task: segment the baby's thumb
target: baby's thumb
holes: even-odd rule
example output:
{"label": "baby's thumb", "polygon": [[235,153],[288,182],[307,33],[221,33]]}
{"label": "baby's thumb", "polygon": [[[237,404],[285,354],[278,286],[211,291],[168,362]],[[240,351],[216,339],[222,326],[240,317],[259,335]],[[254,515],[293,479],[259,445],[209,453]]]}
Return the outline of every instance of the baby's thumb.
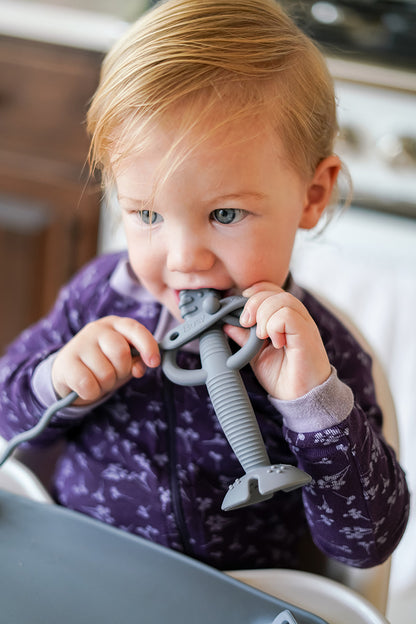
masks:
{"label": "baby's thumb", "polygon": [[224,332],[227,336],[241,347],[246,343],[249,335],[250,330],[241,327],[228,324],[225,324],[223,328]]}

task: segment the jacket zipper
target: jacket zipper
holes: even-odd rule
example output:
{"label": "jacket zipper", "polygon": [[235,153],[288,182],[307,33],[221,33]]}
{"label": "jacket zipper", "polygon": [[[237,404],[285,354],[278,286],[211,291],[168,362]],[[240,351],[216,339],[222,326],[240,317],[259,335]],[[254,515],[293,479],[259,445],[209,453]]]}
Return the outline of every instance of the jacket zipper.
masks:
{"label": "jacket zipper", "polygon": [[163,393],[165,408],[167,414],[168,426],[167,430],[168,442],[169,472],[173,512],[181,543],[185,554],[189,556],[194,556],[193,550],[190,543],[189,534],[185,519],[182,503],[178,473],[177,468],[176,427],[177,416],[174,401],[173,383],[163,374]]}

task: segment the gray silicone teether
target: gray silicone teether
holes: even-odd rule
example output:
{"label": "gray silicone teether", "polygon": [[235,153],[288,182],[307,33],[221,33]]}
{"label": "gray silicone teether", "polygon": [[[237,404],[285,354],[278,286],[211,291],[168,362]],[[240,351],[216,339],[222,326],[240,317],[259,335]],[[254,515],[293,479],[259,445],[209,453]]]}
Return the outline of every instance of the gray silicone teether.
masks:
{"label": "gray silicone teether", "polygon": [[[288,491],[307,484],[311,479],[309,475],[294,466],[282,464],[271,465],[252,406],[238,369],[247,364],[257,352],[264,342],[256,337],[255,328],[251,328],[249,340],[240,350],[232,354],[228,341],[220,325],[226,323],[238,324],[238,319],[231,313],[242,308],[246,300],[242,297],[231,297],[221,300],[221,293],[211,289],[181,291],[179,305],[185,322],[170,332],[163,340],[161,345],[165,350],[163,354],[162,365],[165,374],[172,382],[183,385],[199,385],[206,384],[215,412],[226,436],[245,473],[230,486],[222,504],[222,510],[235,509],[269,499],[278,490]],[[179,347],[186,343],[188,334],[193,338],[199,334],[200,348],[201,368],[196,370],[183,370],[176,364],[176,354]]]}

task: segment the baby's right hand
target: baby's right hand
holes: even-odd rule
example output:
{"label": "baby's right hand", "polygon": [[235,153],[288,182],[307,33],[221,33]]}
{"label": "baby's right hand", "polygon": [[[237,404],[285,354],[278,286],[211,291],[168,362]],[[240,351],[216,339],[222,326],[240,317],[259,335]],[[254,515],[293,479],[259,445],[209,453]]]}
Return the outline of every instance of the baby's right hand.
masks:
{"label": "baby's right hand", "polygon": [[[84,405],[97,401],[105,395],[121,386],[133,376],[139,378],[143,376],[147,367],[158,367],[161,361],[158,344],[152,334],[136,320],[124,317],[108,316],[88,324],[65,345],[58,353],[52,366],[52,380],[55,391],[61,398],[74,390],[79,396],[75,404]],[[136,349],[140,355],[132,355],[131,347]]]}

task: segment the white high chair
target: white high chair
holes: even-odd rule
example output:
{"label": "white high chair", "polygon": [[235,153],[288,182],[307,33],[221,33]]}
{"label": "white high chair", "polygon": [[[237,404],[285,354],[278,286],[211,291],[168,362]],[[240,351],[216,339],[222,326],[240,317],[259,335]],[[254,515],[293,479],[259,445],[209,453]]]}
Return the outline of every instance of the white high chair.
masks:
{"label": "white high chair", "polygon": [[[48,490],[51,471],[62,447],[58,445],[51,448],[38,451],[18,450],[0,469],[0,488],[23,495],[35,500],[47,503],[53,502]],[[318,573],[342,583],[362,596],[382,614],[386,612],[388,593],[391,559],[378,566],[368,569],[358,569],[324,558],[324,568],[320,565],[318,571],[314,565],[315,560],[322,562],[323,556],[313,544],[307,544],[307,554],[306,569]],[[383,435],[399,456],[399,437],[395,409],[388,382],[377,356],[356,327],[346,315],[320,296],[316,295],[326,306],[333,311],[373,358],[373,372],[378,402],[383,412]],[[226,573],[239,580],[278,597],[282,598],[281,591],[282,570],[269,569],[258,571],[230,571]],[[294,571],[285,571],[288,575]],[[0,449],[3,442],[0,438]]]}
{"label": "white high chair", "polygon": [[[366,569],[358,569],[324,557],[322,569],[322,555],[312,543],[307,543],[306,548],[306,569],[316,572],[341,583],[354,590],[372,604],[381,614],[385,614],[387,608],[391,561],[391,557],[381,565]],[[377,355],[356,326],[347,315],[318,293],[312,293],[319,300],[341,320],[367,353],[371,354],[373,365],[372,369],[377,399],[383,414],[383,435],[387,442],[394,450],[399,459],[399,434],[395,408],[388,381]],[[231,576],[273,595],[279,596],[281,576],[279,570],[262,570],[260,574],[255,571],[242,571],[228,572]],[[316,569],[313,564],[315,560],[320,561]]]}
{"label": "white high chair", "polygon": [[[39,502],[51,503],[53,502],[48,491],[32,470],[23,463],[14,457],[10,457],[3,466],[0,467],[0,489],[20,495]],[[0,437],[0,453],[6,446],[6,441]]]}
{"label": "white high chair", "polygon": [[[387,378],[377,355],[353,322],[348,316],[327,300],[315,294],[328,308],[333,311],[362,346],[365,351],[371,355],[373,364],[372,370],[377,400],[383,414],[383,435],[388,444],[393,448],[398,459],[400,455],[399,431],[394,403]],[[385,615],[387,606],[391,561],[391,557],[382,564],[369,569],[359,569],[344,565],[334,561],[328,561],[328,576],[335,579],[340,580],[366,598],[380,610]]]}

